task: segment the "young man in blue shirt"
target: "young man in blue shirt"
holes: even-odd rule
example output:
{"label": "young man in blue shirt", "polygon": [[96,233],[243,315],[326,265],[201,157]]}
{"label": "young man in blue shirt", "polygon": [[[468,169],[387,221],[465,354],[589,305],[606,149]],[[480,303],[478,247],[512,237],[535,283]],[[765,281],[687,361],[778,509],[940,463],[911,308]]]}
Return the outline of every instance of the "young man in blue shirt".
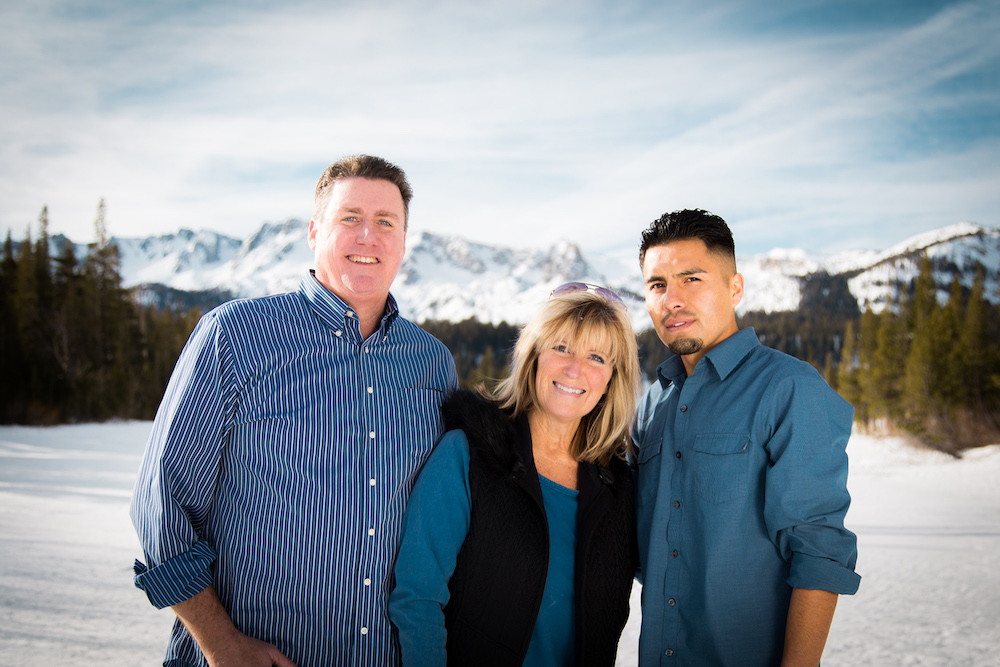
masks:
{"label": "young man in blue shirt", "polygon": [[399,653],[386,609],[404,507],[417,473],[441,431],[439,401],[457,385],[453,357],[441,343],[400,316],[389,288],[403,260],[410,188],[401,169],[379,158],[361,155],[331,164],[318,181],[308,239],[316,263],[293,293],[227,302],[202,318],[179,359],[156,416],[134,490],[131,514],[145,552],[145,564],[137,562],[135,582],[158,608],[170,606],[177,615],[164,662],[165,667],[205,666],[321,667],[346,664],[379,667],[399,663]]}
{"label": "young man in blue shirt", "polygon": [[842,525],[849,505],[846,447],[854,413],[810,365],[760,344],[752,328],[739,330],[734,312],[743,295],[743,277],[737,272],[732,234],[722,219],[699,209],[667,213],[644,230],[640,253],[647,308],[660,340],[675,354],[657,368],[657,376],[640,405],[634,437],[638,467],[637,512],[643,593],[640,665],[811,666],[819,665],[839,594],[854,594],[861,578],[855,573],[856,537]]}

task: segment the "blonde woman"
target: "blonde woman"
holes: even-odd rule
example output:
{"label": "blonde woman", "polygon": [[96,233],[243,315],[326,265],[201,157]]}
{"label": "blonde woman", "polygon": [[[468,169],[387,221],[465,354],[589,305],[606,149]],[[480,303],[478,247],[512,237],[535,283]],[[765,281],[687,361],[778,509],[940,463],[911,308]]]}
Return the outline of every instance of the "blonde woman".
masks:
{"label": "blonde woman", "polygon": [[623,459],[636,406],[639,376],[635,338],[622,300],[608,289],[582,283],[561,285],[521,333],[513,351],[511,374],[491,392],[457,392],[441,406],[446,431],[418,478],[405,515],[401,546],[395,569],[396,585],[389,602],[389,616],[398,629],[404,665],[613,665],[619,636],[628,617],[628,599],[637,562],[632,474]]}

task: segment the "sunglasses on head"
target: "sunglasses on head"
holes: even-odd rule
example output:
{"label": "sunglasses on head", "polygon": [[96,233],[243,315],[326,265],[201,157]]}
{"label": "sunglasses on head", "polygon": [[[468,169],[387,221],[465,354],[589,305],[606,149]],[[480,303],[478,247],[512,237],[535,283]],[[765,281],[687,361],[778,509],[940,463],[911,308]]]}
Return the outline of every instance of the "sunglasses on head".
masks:
{"label": "sunglasses on head", "polygon": [[580,282],[569,282],[556,287],[550,294],[550,298],[561,295],[579,291],[583,291],[595,293],[610,301],[615,304],[621,305],[627,311],[627,306],[621,297],[611,290],[605,287],[593,284]]}

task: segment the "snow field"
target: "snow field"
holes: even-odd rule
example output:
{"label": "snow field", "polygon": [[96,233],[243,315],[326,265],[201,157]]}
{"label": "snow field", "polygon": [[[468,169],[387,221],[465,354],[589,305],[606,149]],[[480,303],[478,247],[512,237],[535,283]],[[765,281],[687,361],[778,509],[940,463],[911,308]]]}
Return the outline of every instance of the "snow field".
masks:
{"label": "snow field", "polygon": [[[131,563],[142,554],[127,514],[128,497],[150,425],[147,421],[38,428],[0,427],[0,623],[0,664],[143,666],[159,664],[173,618],[169,611],[156,611],[132,585]],[[1000,445],[971,451],[960,461],[935,452],[911,449],[898,439],[855,435],[850,443],[852,504],[847,525],[859,535],[860,593],[841,598],[823,662],[824,667],[865,665],[938,666],[983,666],[1000,664],[1000,455]],[[640,593],[637,585],[632,597],[633,612],[620,644],[618,665],[636,665]]]}

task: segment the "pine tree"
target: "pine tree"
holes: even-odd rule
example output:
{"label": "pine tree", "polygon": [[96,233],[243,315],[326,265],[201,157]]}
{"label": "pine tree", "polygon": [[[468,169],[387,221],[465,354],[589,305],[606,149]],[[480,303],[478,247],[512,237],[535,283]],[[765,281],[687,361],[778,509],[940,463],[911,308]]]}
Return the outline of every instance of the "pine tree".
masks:
{"label": "pine tree", "polygon": [[83,416],[80,406],[80,394],[88,390],[82,383],[91,366],[88,362],[85,336],[91,324],[85,305],[83,279],[78,270],[78,263],[73,244],[67,240],[56,258],[53,282],[54,308],[52,318],[52,338],[53,356],[61,371],[65,388],[63,407],[66,415],[72,418]]}
{"label": "pine tree", "polygon": [[924,255],[920,265],[920,270],[914,284],[914,291],[906,309],[906,324],[910,344],[905,363],[902,384],[902,419],[906,428],[920,431],[923,418],[928,415],[933,403],[934,380],[933,373],[935,348],[931,326],[938,309],[933,268],[929,259]]}
{"label": "pine tree", "polygon": [[20,385],[15,404],[11,407],[14,412],[13,419],[17,421],[31,421],[38,418],[37,399],[41,392],[41,382],[37,361],[39,354],[40,319],[38,305],[37,274],[35,263],[36,257],[30,227],[18,249],[17,260],[17,272],[13,287],[13,307],[23,371],[19,376]]}
{"label": "pine tree", "polygon": [[99,203],[94,225],[95,239],[83,264],[83,304],[89,319],[85,345],[88,365],[93,369],[88,375],[83,411],[91,418],[105,419],[117,414],[116,409],[129,398],[123,395],[120,381],[121,373],[115,368],[125,362],[121,357],[116,358],[116,353],[127,345],[118,339],[122,335],[123,295],[120,274],[120,259],[117,246],[110,243],[107,234],[105,203],[103,197]]}
{"label": "pine tree", "polygon": [[901,408],[901,381],[908,348],[900,319],[893,311],[891,303],[879,314],[875,348],[870,371],[871,378],[872,412],[875,419],[886,418],[890,421],[899,416]]}
{"label": "pine tree", "polygon": [[931,319],[930,334],[932,338],[932,380],[934,388],[934,398],[940,408],[953,408],[963,405],[966,400],[966,389],[962,365],[962,352],[959,338],[964,314],[962,289],[957,273],[951,287],[949,297],[943,308],[938,309]]}
{"label": "pine tree", "polygon": [[858,363],[856,369],[856,373],[858,392],[858,401],[856,408],[863,417],[862,424],[869,427],[878,416],[876,406],[879,401],[879,391],[875,384],[875,378],[873,370],[879,326],[879,318],[869,306],[862,315],[860,323],[860,333],[857,343],[857,353]]}
{"label": "pine tree", "polygon": [[52,327],[54,308],[52,265],[48,227],[49,223],[47,206],[44,206],[38,218],[38,236],[34,246],[35,287],[37,296],[37,308],[38,318],[36,334],[37,353],[34,362],[39,379],[39,403],[46,406],[52,420],[59,421],[58,406],[65,389],[58,372],[53,354]]}
{"label": "pine tree", "polygon": [[991,343],[988,337],[987,313],[989,305],[984,298],[984,280],[982,266],[976,274],[968,299],[958,339],[956,359],[957,371],[963,379],[965,390],[965,405],[972,407],[981,407],[988,392],[988,376],[991,364]]}
{"label": "pine tree", "polygon": [[908,302],[906,328],[911,332],[924,328],[929,325],[931,316],[938,306],[937,289],[932,262],[926,254],[921,257],[918,274],[914,283],[913,295]]}
{"label": "pine tree", "polygon": [[866,424],[868,420],[867,404],[862,400],[862,393],[859,385],[858,368],[858,360],[856,354],[856,340],[854,322],[848,320],[845,330],[840,362],[837,371],[837,378],[836,389],[841,396],[855,407],[855,421],[861,424]]}
{"label": "pine tree", "polygon": [[22,383],[10,379],[23,377],[22,358],[20,343],[19,323],[15,306],[15,292],[18,276],[18,268],[13,247],[13,243],[10,231],[8,231],[3,251],[3,257],[0,263],[0,377],[5,378],[0,384],[0,421],[6,422],[13,419],[13,411]]}

